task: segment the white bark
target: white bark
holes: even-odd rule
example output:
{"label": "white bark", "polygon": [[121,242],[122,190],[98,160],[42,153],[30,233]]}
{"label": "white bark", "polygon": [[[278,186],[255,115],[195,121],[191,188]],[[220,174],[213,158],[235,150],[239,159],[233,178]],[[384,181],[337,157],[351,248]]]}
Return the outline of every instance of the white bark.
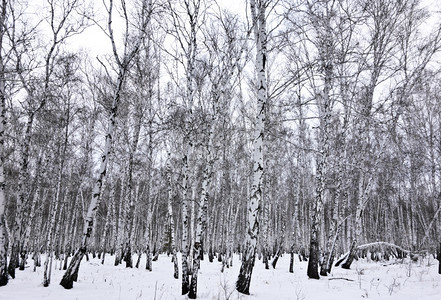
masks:
{"label": "white bark", "polygon": [[170,159],[171,155],[170,152],[168,155],[167,168],[168,194],[168,203],[167,201],[168,209],[168,214],[169,222],[168,233],[170,234],[169,239],[170,244],[170,248],[172,255],[172,259],[174,266],[174,278],[178,280],[179,272],[178,267],[177,254],[175,242],[175,228],[173,215],[173,211],[172,202],[173,196],[172,185],[173,187],[172,174],[171,163]]}
{"label": "white bark", "polygon": [[252,155],[253,169],[252,182],[250,192],[250,196],[247,208],[247,233],[244,248],[241,268],[238,280],[236,284],[236,288],[240,293],[249,294],[249,288],[257,244],[257,240],[259,232],[259,223],[260,203],[263,196],[263,176],[264,164],[263,155],[264,137],[265,107],[267,99],[266,56],[266,47],[267,39],[265,10],[267,3],[262,0],[259,1],[251,0],[250,3],[251,14],[253,22],[256,50],[256,60],[255,64],[256,70],[257,113],[253,141],[253,157]]}
{"label": "white bark", "polygon": [[[108,32],[112,45],[114,57],[118,66],[118,74],[116,87],[111,109],[108,126],[106,131],[105,144],[101,160],[98,177],[94,184],[92,191],[92,198],[87,213],[84,225],[83,236],[81,247],[77,252],[64,276],[60,284],[67,289],[73,288],[73,282],[76,278],[81,260],[87,248],[88,241],[91,236],[94,224],[96,212],[98,208],[101,192],[102,185],[106,174],[108,161],[113,139],[114,130],[118,108],[125,80],[131,61],[138,51],[145,36],[145,31],[150,20],[151,8],[151,0],[144,0],[142,3],[142,24],[140,24],[140,35],[130,51],[127,44],[128,38],[124,47],[124,54],[122,60],[119,57],[113,34],[112,21],[113,0],[110,0],[108,8]],[[128,23],[127,14],[125,14],[126,18],[126,37],[128,37]]]}
{"label": "white bark", "polygon": [[204,232],[204,215],[206,215],[207,204],[208,200],[208,191],[214,160],[212,151],[214,151],[213,146],[214,132],[215,122],[218,118],[214,117],[211,124],[209,126],[209,139],[207,147],[207,161],[203,173],[201,192],[200,200],[198,204],[198,209],[196,229],[194,242],[193,247],[194,251],[193,256],[193,262],[192,275],[189,294],[189,299],[195,299],[197,294],[197,285],[198,271],[200,267],[200,261],[203,254],[202,249],[202,239]]}
{"label": "white bark", "polygon": [[[4,165],[5,161],[4,152],[4,140],[6,120],[5,117],[5,110],[6,108],[5,103],[6,97],[5,92],[5,68],[2,54],[0,51],[0,286],[6,285],[8,281],[7,266],[7,250],[5,208],[6,204],[5,189],[5,178]],[[6,9],[7,5],[6,0],[2,0],[0,18],[0,50],[3,46],[4,29],[5,29],[4,25],[6,20]]]}

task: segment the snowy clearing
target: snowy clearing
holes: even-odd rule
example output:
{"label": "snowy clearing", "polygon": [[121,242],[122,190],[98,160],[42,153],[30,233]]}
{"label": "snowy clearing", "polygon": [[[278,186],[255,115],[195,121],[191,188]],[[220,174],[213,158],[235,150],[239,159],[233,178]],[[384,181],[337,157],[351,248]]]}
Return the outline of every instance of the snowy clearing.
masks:
{"label": "snowy clearing", "polygon": [[[221,265],[216,261],[210,264],[207,258],[202,262],[198,287],[198,299],[325,299],[329,300],[334,299],[440,299],[441,291],[441,275],[437,274],[438,262],[432,258],[414,263],[372,262],[361,260],[354,262],[351,271],[335,267],[328,278],[323,277],[319,280],[309,280],[306,275],[307,262],[295,262],[294,274],[288,273],[289,255],[283,255],[275,269],[266,270],[260,260],[256,262],[251,282],[251,296],[240,295],[235,291],[234,286],[240,267],[239,257],[235,255],[233,268],[225,269],[224,274],[220,272]],[[105,265],[101,265],[98,258],[92,259],[88,262],[84,259],[81,266],[78,281],[70,291],[58,285],[64,272],[53,268],[51,284],[48,288],[42,287],[43,269],[41,266],[34,274],[32,266],[27,267],[25,271],[17,271],[17,279],[10,279],[8,285],[0,288],[0,299],[107,299],[188,299],[180,294],[181,279],[173,279],[173,266],[169,257],[162,254],[154,264],[153,273],[143,269],[127,269],[123,265],[113,266],[114,258],[108,255]],[[140,262],[145,266],[145,259]],[[30,258],[27,263],[32,264]]]}

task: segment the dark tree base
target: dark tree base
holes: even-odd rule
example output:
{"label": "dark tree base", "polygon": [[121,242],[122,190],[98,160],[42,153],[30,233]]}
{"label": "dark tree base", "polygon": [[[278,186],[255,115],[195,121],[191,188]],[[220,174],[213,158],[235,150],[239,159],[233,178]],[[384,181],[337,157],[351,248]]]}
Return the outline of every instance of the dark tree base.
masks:
{"label": "dark tree base", "polygon": [[175,252],[173,255],[174,272],[174,278],[177,279],[179,278],[179,270],[177,257]]}
{"label": "dark tree base", "polygon": [[350,269],[350,267],[356,255],[357,250],[356,247],[356,243],[357,242],[353,241],[351,247],[346,261],[342,264],[342,268],[345,269]]}
{"label": "dark tree base", "polygon": [[8,281],[8,275],[6,274],[4,274],[0,276],[0,287],[3,286],[7,285]]}
{"label": "dark tree base", "polygon": [[289,272],[292,273],[293,273],[294,257],[294,252],[292,249],[290,255],[290,259]]}
{"label": "dark tree base", "polygon": [[342,263],[342,267],[343,269],[347,269],[349,270],[353,261],[353,258],[349,257],[348,256],[348,260],[343,264]]}
{"label": "dark tree base", "polygon": [[77,281],[80,264],[83,257],[85,255],[86,249],[87,248],[83,247],[76,252],[71,261],[68,268],[65,273],[60,283],[60,285],[64,287],[66,289],[71,289],[73,286],[73,281]]}
{"label": "dark tree base", "polygon": [[3,286],[7,285],[8,281],[7,263],[7,260],[6,251],[5,254],[3,258],[2,264],[4,264],[5,265],[1,266],[0,273],[0,287]]}
{"label": "dark tree base", "polygon": [[190,282],[189,280],[188,265],[187,256],[184,254],[182,257],[182,285],[181,289],[182,295],[186,295],[189,291],[189,286]]}
{"label": "dark tree base", "polygon": [[310,279],[320,279],[320,277],[318,271],[319,259],[319,255],[318,242],[316,241],[311,241],[310,248],[310,255],[308,264],[307,275]]}
{"label": "dark tree base", "polygon": [[271,264],[272,264],[273,269],[275,269],[279,258],[280,256],[280,250],[279,250],[273,260]]}
{"label": "dark tree base", "polygon": [[236,283],[236,290],[241,293],[243,294],[250,295],[249,290],[251,278],[252,273],[255,259],[255,254],[253,254],[249,260],[245,260],[246,254],[243,254],[244,260],[243,258],[242,263],[238,279]]}
{"label": "dark tree base", "polygon": [[321,267],[320,275],[322,276],[326,276],[331,273],[331,271],[334,259],[334,256],[332,256],[329,261],[329,263],[325,262],[323,264]]}
{"label": "dark tree base", "polygon": [[350,269],[352,263],[355,257],[356,256],[351,253],[350,253],[346,261],[342,264],[342,268],[345,269]]}
{"label": "dark tree base", "polygon": [[146,257],[147,255],[146,260],[146,269],[150,271],[152,271],[152,258],[149,250],[147,250]]}
{"label": "dark tree base", "polygon": [[103,251],[101,260],[101,264],[103,264],[104,266],[105,258],[105,252]]}
{"label": "dark tree base", "polygon": [[118,256],[118,253],[115,257],[115,259],[114,266],[118,266],[121,262],[121,260]]}
{"label": "dark tree base", "polygon": [[336,262],[335,267],[337,267],[348,257],[346,256],[345,256],[341,258]]}
{"label": "dark tree base", "polygon": [[22,252],[21,254],[20,252],[19,268],[20,272],[21,271],[25,270],[26,258],[27,255],[26,252]]}
{"label": "dark tree base", "polygon": [[130,247],[129,246],[126,252],[124,258],[125,263],[126,261],[126,268],[133,268],[133,263],[131,251]]}
{"label": "dark tree base", "polygon": [[182,286],[182,295],[187,295],[185,294],[189,293],[189,277],[187,274],[186,278],[187,277],[185,281],[185,283],[183,279]]}
{"label": "dark tree base", "polygon": [[69,254],[67,253],[64,258],[63,269],[63,270],[67,270],[68,264],[68,260]]}
{"label": "dark tree base", "polygon": [[138,256],[137,261],[135,267],[138,268],[139,268],[141,256],[142,254],[141,252]]}
{"label": "dark tree base", "polygon": [[263,262],[265,266],[265,269],[269,269],[269,265],[267,253],[267,251],[264,247],[262,255],[263,257]]}
{"label": "dark tree base", "polygon": [[211,263],[213,262],[214,258],[214,256],[212,246],[210,246],[208,256],[210,264]]}
{"label": "dark tree base", "polygon": [[15,279],[15,270],[18,266],[19,260],[19,254],[18,247],[17,245],[13,245],[11,254],[11,258],[8,267],[8,272],[11,277],[11,278]]}
{"label": "dark tree base", "polygon": [[202,254],[202,248],[201,248],[199,243],[197,241],[194,246],[195,259],[193,261],[193,265],[191,275],[191,282],[190,282],[188,295],[189,299],[196,299],[197,295],[197,289],[198,273],[200,266],[200,258]]}
{"label": "dark tree base", "polygon": [[197,297],[197,271],[195,272],[193,272],[193,274],[190,285],[188,294],[188,298],[191,299],[196,299]]}

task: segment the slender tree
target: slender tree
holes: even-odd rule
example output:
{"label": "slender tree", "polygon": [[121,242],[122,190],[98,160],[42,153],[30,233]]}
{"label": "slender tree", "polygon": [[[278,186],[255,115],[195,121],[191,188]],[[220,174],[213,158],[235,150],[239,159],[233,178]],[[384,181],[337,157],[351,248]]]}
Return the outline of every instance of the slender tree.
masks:
{"label": "slender tree", "polygon": [[5,183],[5,156],[4,145],[6,118],[6,81],[5,74],[6,68],[3,53],[6,24],[6,18],[7,4],[6,0],[2,0],[0,8],[0,82],[0,286],[6,285],[8,281],[7,264],[7,250],[6,227],[5,206],[6,208]]}
{"label": "slender tree", "polygon": [[105,141],[105,145],[100,164],[99,175],[94,184],[92,192],[92,199],[89,206],[85,220],[83,232],[83,237],[81,245],[74,256],[60,283],[64,288],[69,289],[73,287],[73,281],[76,281],[77,276],[82,258],[86,252],[89,240],[91,236],[94,225],[96,212],[98,208],[101,192],[102,185],[106,174],[108,159],[111,149],[114,130],[118,108],[124,83],[132,60],[142,44],[148,24],[150,20],[152,9],[152,2],[149,0],[143,0],[141,8],[138,17],[140,17],[139,34],[135,40],[134,45],[129,45],[129,18],[125,1],[122,1],[122,7],[124,15],[125,26],[125,35],[124,50],[122,59],[118,53],[113,32],[112,22],[113,12],[113,0],[109,0],[107,7],[108,11],[108,33],[112,46],[114,58],[118,67],[117,81],[114,94]]}
{"label": "slender tree", "polygon": [[264,135],[265,113],[265,108],[267,97],[267,87],[266,68],[267,56],[266,8],[269,2],[262,0],[250,0],[250,6],[256,49],[256,59],[255,63],[256,75],[255,91],[257,99],[257,111],[253,140],[253,157],[252,155],[253,169],[252,182],[250,190],[250,196],[247,208],[247,233],[242,256],[242,263],[236,284],[236,288],[240,293],[249,294],[250,281],[254,265],[259,229],[259,225],[260,203],[263,196],[263,174],[264,168],[263,149]]}

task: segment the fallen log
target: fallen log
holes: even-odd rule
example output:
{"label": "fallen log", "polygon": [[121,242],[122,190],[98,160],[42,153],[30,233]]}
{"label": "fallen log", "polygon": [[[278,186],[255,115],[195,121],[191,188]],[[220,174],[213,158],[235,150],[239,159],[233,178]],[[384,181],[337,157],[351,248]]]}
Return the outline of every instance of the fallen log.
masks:
{"label": "fallen log", "polygon": [[[409,254],[411,251],[405,249],[397,245],[388,242],[384,242],[380,241],[378,242],[374,242],[362,245],[359,245],[356,249],[357,251],[360,250],[366,249],[377,246],[381,246],[390,248],[394,248],[401,251],[401,252]],[[342,255],[342,257],[336,262],[335,266],[338,267],[349,255],[349,251]]]}

